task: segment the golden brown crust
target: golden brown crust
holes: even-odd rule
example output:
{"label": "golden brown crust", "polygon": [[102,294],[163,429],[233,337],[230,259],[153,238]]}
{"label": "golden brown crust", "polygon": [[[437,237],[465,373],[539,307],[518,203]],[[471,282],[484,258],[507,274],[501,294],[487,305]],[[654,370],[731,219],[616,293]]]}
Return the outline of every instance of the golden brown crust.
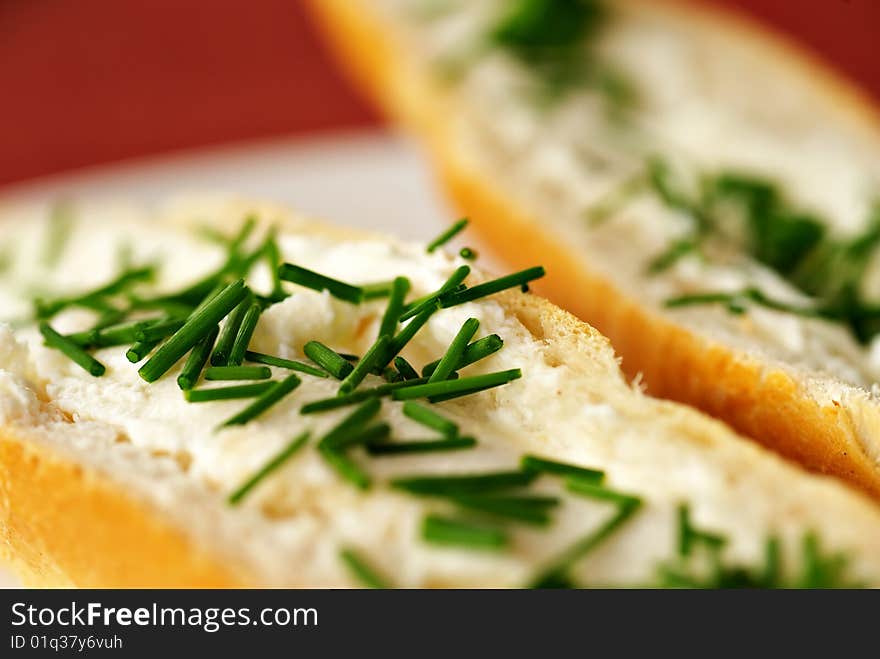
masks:
{"label": "golden brown crust", "polygon": [[[342,64],[357,84],[390,114],[416,129],[428,143],[429,155],[452,199],[473,221],[499,255],[518,267],[540,262],[550,265],[547,276],[535,289],[588,322],[611,339],[629,376],[641,373],[650,393],[692,405],[729,423],[740,432],[818,472],[836,475],[880,499],[880,469],[866,452],[845,407],[820,405],[786,372],[771,369],[735,350],[711,343],[634,302],[607,279],[590,270],[589,265],[553,236],[538,229],[542,223],[522,210],[482,172],[476,171],[449,135],[449,96],[413,67],[408,53],[400,52],[383,23],[355,0],[309,0],[312,10]],[[751,27],[747,21],[704,10],[692,14],[711,23],[712,29],[733,30],[765,51],[792,63],[800,75],[813,74],[813,82],[829,93],[837,95],[869,135],[876,136],[878,121],[864,97],[792,46]],[[676,11],[692,12],[683,3]]]}
{"label": "golden brown crust", "polygon": [[6,560],[27,585],[66,587],[234,587],[242,585],[240,578],[216,558],[206,555],[154,510],[127,495],[118,484],[38,443],[14,436],[8,429],[0,433],[0,531]]}

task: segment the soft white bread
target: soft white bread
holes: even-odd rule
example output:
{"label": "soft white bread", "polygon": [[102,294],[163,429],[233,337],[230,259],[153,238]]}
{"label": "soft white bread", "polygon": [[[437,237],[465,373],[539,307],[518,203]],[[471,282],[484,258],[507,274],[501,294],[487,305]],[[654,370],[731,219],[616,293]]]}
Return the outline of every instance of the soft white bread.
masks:
{"label": "soft white bread", "polygon": [[[432,160],[452,198],[486,236],[488,244],[514,266],[541,260],[550,272],[537,289],[609,336],[628,375],[641,374],[650,393],[691,404],[725,421],[743,433],[817,471],[834,474],[880,497],[880,406],[873,389],[880,376],[880,342],[860,345],[844,325],[767,308],[738,293],[754,288],[775,301],[808,309],[815,301],[773,270],[740,252],[741,236],[722,237],[687,253],[660,272],[649,273],[648,265],[678,241],[689,242],[695,217],[665,201],[646,182],[646,162],[658,154],[685,182],[728,171],[774,182],[794,209],[821,216],[829,234],[847,239],[867,229],[873,201],[880,197],[880,132],[875,112],[859,93],[788,44],[735,16],[677,2],[606,1],[610,14],[579,57],[592,57],[635,92],[633,108],[594,81],[554,91],[545,69],[492,42],[491,35],[510,8],[528,3],[486,1],[437,3],[432,14],[417,0],[315,0],[310,4],[345,67],[376,101],[425,139]],[[718,292],[736,296],[736,315],[717,303],[665,308],[675,297]],[[860,286],[876,300],[877,260],[872,253]],[[573,6],[578,1],[530,2],[531,8]]]}
{"label": "soft white bread", "polygon": [[[761,571],[769,538],[779,539],[783,563],[774,584],[880,584],[880,512],[871,501],[826,477],[807,474],[694,410],[649,398],[625,380],[606,338],[541,298],[517,289],[437,312],[403,352],[417,368],[443,354],[466,318],[480,319],[479,337],[496,333],[505,341],[502,349],[461,371],[461,377],[519,367],[524,377],[509,384],[431,406],[479,441],[474,449],[400,457],[350,456],[374,478],[369,490],[356,489],[323,459],[316,441],[353,408],[303,416],[302,404],[337,394],[338,380],[301,374],[303,384],[265,413],[244,426],[216,430],[219,423],[244,407],[246,400],[188,404],[175,382],[181,363],[155,382],[145,383],[117,345],[92,352],[108,370],[96,378],[44,343],[31,324],[0,325],[0,526],[5,554],[28,583],[56,586],[357,586],[340,555],[341,548],[351,548],[396,586],[513,586],[528,583],[575,541],[603,526],[615,505],[569,493],[553,475],[541,476],[524,491],[561,497],[548,527],[508,524],[511,546],[496,552],[434,545],[420,537],[426,513],[453,514],[450,501],[421,498],[388,486],[389,479],[409,474],[468,474],[517,469],[521,455],[530,454],[605,471],[605,487],[641,498],[641,506],[566,574],[578,584],[634,585],[707,583],[705,556],[695,549],[695,581],[657,580],[660,562],[680,573],[677,512],[687,504],[693,528],[727,539],[720,555],[728,580]],[[156,289],[173,291],[222,262],[224,248],[201,237],[205,226],[231,235],[247,214],[260,219],[250,243],[258,245],[267,226],[276,226],[282,259],[358,285],[406,274],[417,297],[437,288],[463,261],[382,237],[357,235],[309,222],[280,208],[247,202],[195,199],[150,212],[123,206],[81,205],[57,265],[38,266],[48,225],[42,208],[9,209],[4,213],[3,242],[18,246],[11,266],[0,279],[3,311],[17,317],[28,310],[37,283],[43,295],[78,293],[108,281],[117,271],[117,246],[126,244],[131,264],[161,258]],[[250,348],[280,357],[303,360],[303,343],[316,338],[339,350],[363,355],[378,331],[384,299],[353,305],[321,292],[287,284],[291,296],[263,311]],[[300,432],[311,429],[311,441],[232,507],[229,494]],[[428,437],[430,432],[402,415],[400,402],[384,399],[379,417],[390,424],[395,439]],[[51,319],[60,332],[79,331],[94,322],[86,310],[69,309]],[[258,268],[249,280],[258,292],[268,283],[268,273]],[[841,552],[849,560],[844,574],[833,557]],[[362,387],[383,382],[370,374]],[[468,285],[486,278],[472,273]],[[276,379],[288,372],[273,368]]]}

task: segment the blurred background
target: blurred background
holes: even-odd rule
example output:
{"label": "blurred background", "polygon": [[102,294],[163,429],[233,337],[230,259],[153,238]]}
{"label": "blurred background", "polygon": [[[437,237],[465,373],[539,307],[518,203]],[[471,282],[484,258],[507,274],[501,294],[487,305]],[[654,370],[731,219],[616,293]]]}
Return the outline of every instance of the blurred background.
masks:
{"label": "blurred background", "polygon": [[[312,30],[298,0],[0,0],[0,187],[54,173],[151,155],[258,139],[315,137],[335,131],[370,128],[379,125],[379,118],[340,78]],[[879,0],[701,0],[707,3],[736,7],[795,37],[880,100],[880,57],[876,56],[880,27]]]}

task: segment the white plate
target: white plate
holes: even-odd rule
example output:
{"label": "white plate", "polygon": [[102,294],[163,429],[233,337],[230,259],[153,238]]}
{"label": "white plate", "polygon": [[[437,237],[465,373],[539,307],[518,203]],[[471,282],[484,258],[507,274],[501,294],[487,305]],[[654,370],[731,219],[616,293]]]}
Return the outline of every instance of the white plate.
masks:
{"label": "white plate", "polygon": [[[116,165],[99,167],[0,189],[0,203],[77,197],[126,199],[149,204],[170,195],[189,192],[227,192],[282,202],[306,213],[338,224],[392,233],[402,238],[428,240],[447,226],[453,218],[452,212],[441,200],[429,173],[416,148],[401,138],[378,132],[361,132],[300,140],[284,140],[210,149]],[[15,578],[0,571],[0,587],[16,586]]]}

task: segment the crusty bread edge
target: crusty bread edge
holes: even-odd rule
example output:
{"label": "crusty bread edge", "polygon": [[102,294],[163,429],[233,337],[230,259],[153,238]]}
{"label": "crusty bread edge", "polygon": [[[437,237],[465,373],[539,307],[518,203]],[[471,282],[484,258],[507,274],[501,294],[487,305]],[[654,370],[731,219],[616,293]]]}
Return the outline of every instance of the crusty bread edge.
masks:
{"label": "crusty bread edge", "polygon": [[[844,406],[819,404],[789,373],[771,368],[739,352],[708,341],[641,306],[583,263],[580,257],[553,235],[535,229],[542,224],[513,202],[457,146],[449,134],[450,96],[424,75],[394,40],[392,32],[358,0],[307,0],[315,18],[351,79],[388,113],[416,131],[427,143],[429,157],[451,197],[498,253],[515,267],[541,262],[549,264],[548,275],[536,289],[610,337],[628,375],[642,374],[650,393],[689,404],[723,420],[742,433],[817,472],[834,475],[880,499],[880,470],[861,442],[858,426]],[[668,5],[683,18],[703,21],[708,29],[733,30],[769,55],[788,62],[793,72],[806,77],[826,93],[838,98],[846,115],[875,140],[880,134],[880,122],[866,97],[790,43],[732,13],[693,7],[682,1]]]}

